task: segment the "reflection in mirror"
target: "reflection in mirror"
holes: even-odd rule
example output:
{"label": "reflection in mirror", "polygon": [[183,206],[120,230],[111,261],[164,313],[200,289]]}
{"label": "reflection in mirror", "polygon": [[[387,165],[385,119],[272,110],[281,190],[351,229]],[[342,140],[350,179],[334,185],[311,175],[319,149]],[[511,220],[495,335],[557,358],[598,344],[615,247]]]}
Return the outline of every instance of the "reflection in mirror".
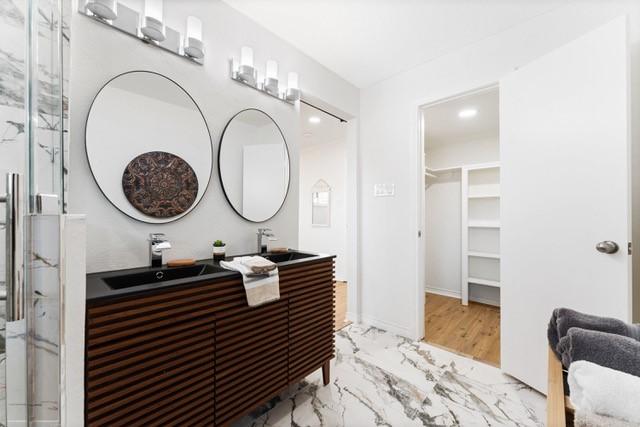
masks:
{"label": "reflection in mirror", "polygon": [[312,188],[312,225],[317,226],[326,227],[330,226],[331,209],[330,204],[331,187],[322,179],[317,181]]}
{"label": "reflection in mirror", "polygon": [[209,183],[213,159],[211,140],[206,122],[198,106],[185,90],[168,78],[153,72],[136,71],[122,74],[109,81],[96,96],[91,107],[86,124],[86,153],[92,173],[102,192],[115,207],[132,218],[148,223],[164,223],[176,220],[189,213],[201,199]]}
{"label": "reflection in mirror", "polygon": [[264,112],[254,109],[246,109],[237,114],[228,122],[221,139],[218,158],[220,177],[226,197],[235,211],[245,219],[255,222],[263,222],[274,216],[282,206],[288,191],[290,170],[288,149],[283,134],[273,119]]}

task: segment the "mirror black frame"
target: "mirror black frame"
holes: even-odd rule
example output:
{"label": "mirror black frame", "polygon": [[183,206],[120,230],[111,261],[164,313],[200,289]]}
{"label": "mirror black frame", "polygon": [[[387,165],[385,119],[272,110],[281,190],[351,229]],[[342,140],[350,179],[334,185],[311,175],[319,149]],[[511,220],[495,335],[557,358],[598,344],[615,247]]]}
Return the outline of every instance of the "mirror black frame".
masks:
{"label": "mirror black frame", "polygon": [[[242,110],[235,114],[229,119],[224,128],[221,135],[218,147],[217,166],[221,187],[226,200],[236,214],[245,220],[252,223],[262,223],[273,219],[282,209],[287,199],[291,183],[291,158],[287,141],[279,125],[269,114],[262,110],[255,108],[248,108]],[[268,117],[274,124],[280,133],[282,137],[287,154],[288,170],[288,176],[286,192],[282,202],[279,207],[273,215],[266,219],[261,221],[254,221],[243,216],[235,207],[232,203],[226,191],[220,165],[221,165],[221,154],[224,137],[227,130],[232,121],[240,114],[249,111],[257,111]]]}
{"label": "mirror black frame", "polygon": [[[108,202],[124,215],[134,220],[148,224],[161,225],[172,223],[182,219],[190,214],[200,204],[206,193],[211,182],[211,178],[213,174],[214,162],[214,152],[213,141],[208,123],[199,105],[186,89],[179,84],[174,80],[160,73],[147,70],[131,70],[119,74],[111,78],[105,83],[100,88],[94,97],[89,107],[85,123],[84,135],[85,145],[85,156],[93,179],[102,194]],[[211,166],[206,185],[200,198],[185,214],[174,219],[162,222],[153,222],[138,218],[128,214],[121,209],[114,203],[110,199],[103,190],[92,170],[87,147],[87,126],[91,111],[96,100],[102,91],[114,80],[125,75],[135,73],[145,73],[157,75],[165,79],[179,87],[189,98],[193,103],[201,116],[207,131],[211,148]]]}

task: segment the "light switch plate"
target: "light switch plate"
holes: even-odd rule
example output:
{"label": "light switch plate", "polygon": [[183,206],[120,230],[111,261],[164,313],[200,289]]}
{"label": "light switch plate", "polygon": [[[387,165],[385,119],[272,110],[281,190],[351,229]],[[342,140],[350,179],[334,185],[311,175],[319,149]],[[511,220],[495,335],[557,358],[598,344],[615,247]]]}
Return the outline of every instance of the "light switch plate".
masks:
{"label": "light switch plate", "polygon": [[395,194],[395,184],[389,183],[385,183],[381,184],[375,184],[374,187],[374,197],[393,197]]}

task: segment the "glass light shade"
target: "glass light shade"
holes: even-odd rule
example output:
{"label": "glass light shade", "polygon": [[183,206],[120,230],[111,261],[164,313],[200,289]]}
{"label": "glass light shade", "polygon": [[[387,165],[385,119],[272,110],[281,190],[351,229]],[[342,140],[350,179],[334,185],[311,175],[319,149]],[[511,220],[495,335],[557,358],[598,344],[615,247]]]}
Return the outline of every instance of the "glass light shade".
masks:
{"label": "glass light shade", "polygon": [[160,22],[163,22],[163,0],[144,0],[144,16],[153,18]]}
{"label": "glass light shade", "polygon": [[145,0],[144,13],[140,30],[143,36],[148,39],[152,40],[156,42],[161,42],[165,40],[165,30],[163,20],[163,0]]}
{"label": "glass light shade", "polygon": [[298,74],[294,72],[288,72],[288,86],[285,92],[284,97],[286,100],[293,103],[298,101],[301,97],[301,92],[299,88]]}
{"label": "glass light shade", "polygon": [[186,35],[187,39],[192,38],[197,40],[202,41],[202,22],[199,18],[192,16],[187,16],[187,28]]}
{"label": "glass light shade", "polygon": [[204,56],[204,50],[202,38],[202,22],[200,19],[193,16],[187,16],[187,27],[184,48],[185,55],[195,59],[202,59]]}
{"label": "glass light shade", "polygon": [[289,72],[288,75],[288,89],[299,89],[298,73],[294,72]]}
{"label": "glass light shade", "polygon": [[95,15],[101,18],[108,20],[113,20],[117,18],[117,7],[116,0],[91,0],[86,3],[86,9],[93,13]]}
{"label": "glass light shade", "polygon": [[249,47],[245,46],[241,48],[241,52],[240,65],[243,66],[253,67],[253,49]]}
{"label": "glass light shade", "polygon": [[274,60],[268,60],[266,63],[266,78],[269,79],[273,79],[277,80],[278,78],[278,65],[276,61]]}

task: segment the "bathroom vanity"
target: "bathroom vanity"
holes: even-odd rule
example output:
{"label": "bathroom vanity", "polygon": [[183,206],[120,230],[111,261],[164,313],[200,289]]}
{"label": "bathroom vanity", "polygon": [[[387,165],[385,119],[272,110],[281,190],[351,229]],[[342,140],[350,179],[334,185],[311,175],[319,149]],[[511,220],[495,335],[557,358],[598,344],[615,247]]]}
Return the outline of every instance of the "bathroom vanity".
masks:
{"label": "bathroom vanity", "polygon": [[211,260],[201,261],[194,266],[173,268],[142,268],[87,275],[85,403],[86,426],[179,425],[228,425],[275,397],[289,385],[298,382],[317,369],[322,369],[324,384],[329,384],[329,364],[334,355],[334,256],[290,252],[266,255],[279,265],[281,299],[258,307],[248,307],[240,273],[222,269]]}

